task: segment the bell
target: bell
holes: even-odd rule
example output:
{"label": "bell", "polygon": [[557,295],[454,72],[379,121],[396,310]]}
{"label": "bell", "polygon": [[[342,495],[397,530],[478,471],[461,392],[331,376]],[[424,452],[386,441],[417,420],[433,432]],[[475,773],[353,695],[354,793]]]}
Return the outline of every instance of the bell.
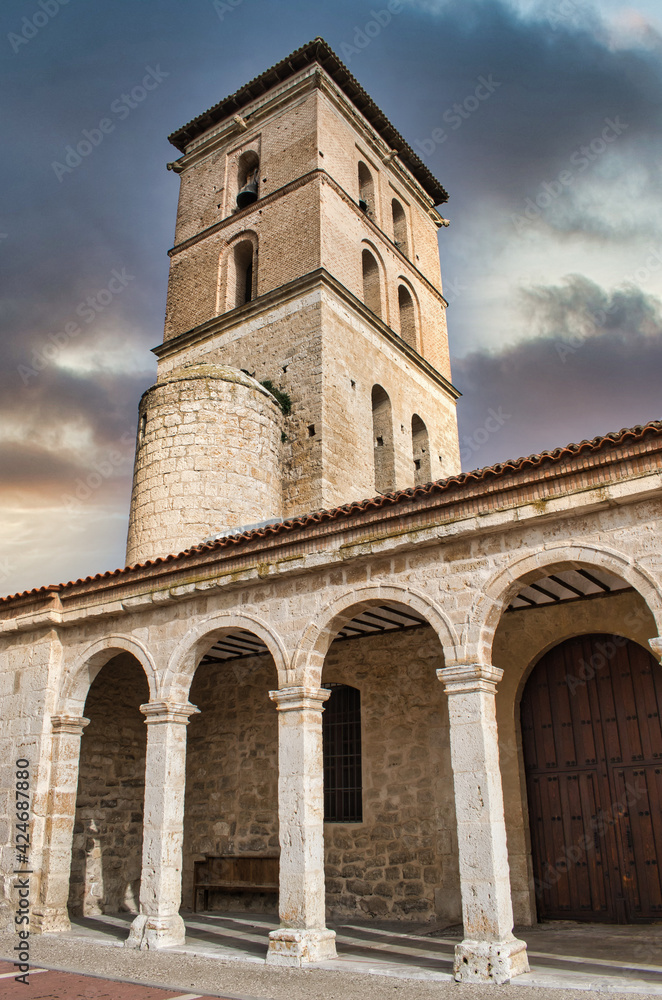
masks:
{"label": "bell", "polygon": [[237,194],[236,202],[239,209],[243,209],[257,200],[257,192],[258,188],[257,181],[257,176],[254,174],[250,180],[246,184]]}

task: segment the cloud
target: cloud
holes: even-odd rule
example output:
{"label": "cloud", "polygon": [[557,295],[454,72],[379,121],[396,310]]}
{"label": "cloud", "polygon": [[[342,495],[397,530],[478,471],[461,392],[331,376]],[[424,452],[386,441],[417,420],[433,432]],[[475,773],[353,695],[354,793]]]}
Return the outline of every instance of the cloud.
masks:
{"label": "cloud", "polygon": [[[662,302],[632,287],[609,293],[581,276],[571,276],[560,286],[538,286],[521,291],[520,307],[530,325],[533,338],[495,351],[476,351],[453,363],[453,379],[464,394],[458,405],[462,459],[465,470],[544,450],[662,417],[659,373],[662,369]],[[496,412],[501,420],[489,417]]]}

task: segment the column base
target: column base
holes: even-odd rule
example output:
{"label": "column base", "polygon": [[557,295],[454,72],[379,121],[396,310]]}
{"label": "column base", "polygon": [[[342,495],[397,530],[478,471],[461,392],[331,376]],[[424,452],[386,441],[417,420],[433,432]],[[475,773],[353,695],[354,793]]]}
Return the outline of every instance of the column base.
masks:
{"label": "column base", "polygon": [[124,943],[125,947],[143,950],[155,950],[185,944],[185,923],[179,914],[163,917],[150,916],[143,914],[139,914],[132,923],[129,935]]}
{"label": "column base", "polygon": [[65,933],[71,930],[71,926],[67,908],[51,907],[35,907],[32,913],[30,928],[33,933],[40,934],[54,934]]}
{"label": "column base", "polygon": [[326,928],[314,929],[284,928],[269,933],[269,944],[266,960],[267,964],[295,967],[301,967],[311,963],[334,960],[337,956],[335,942],[335,932]]}
{"label": "column base", "polygon": [[480,941],[465,939],[455,947],[454,970],[454,977],[456,981],[464,983],[493,983],[499,985],[507,983],[513,978],[530,970],[526,950],[526,943],[513,937],[506,941]]}

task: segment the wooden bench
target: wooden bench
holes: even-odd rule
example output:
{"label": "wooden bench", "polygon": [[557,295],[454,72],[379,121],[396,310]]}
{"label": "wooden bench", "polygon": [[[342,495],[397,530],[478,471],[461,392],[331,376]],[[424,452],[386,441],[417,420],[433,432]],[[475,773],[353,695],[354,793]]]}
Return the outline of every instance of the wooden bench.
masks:
{"label": "wooden bench", "polygon": [[209,891],[240,892],[257,892],[278,893],[279,883],[279,858],[275,855],[252,854],[215,856],[208,855],[202,860],[194,861],[194,879],[193,910],[197,913],[198,894],[203,893],[203,909],[208,910]]}

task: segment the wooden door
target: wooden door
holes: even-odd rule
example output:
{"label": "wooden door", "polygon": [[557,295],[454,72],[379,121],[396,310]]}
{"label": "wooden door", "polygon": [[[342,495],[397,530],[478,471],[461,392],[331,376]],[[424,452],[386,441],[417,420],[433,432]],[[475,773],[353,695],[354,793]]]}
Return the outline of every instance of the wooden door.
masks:
{"label": "wooden door", "polygon": [[521,708],[521,718],[535,884],[539,918],[627,922],[662,920],[662,668],[644,648],[619,636],[591,635],[566,640],[543,656],[527,681]]}

